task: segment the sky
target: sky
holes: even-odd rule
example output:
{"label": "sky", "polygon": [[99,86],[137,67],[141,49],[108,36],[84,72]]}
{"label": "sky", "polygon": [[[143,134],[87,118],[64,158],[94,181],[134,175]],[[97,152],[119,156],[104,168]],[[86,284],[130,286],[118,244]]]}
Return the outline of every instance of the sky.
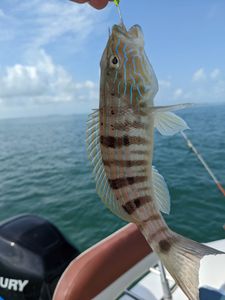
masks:
{"label": "sky", "polygon": [[[68,0],[1,0],[0,5],[0,118],[10,118],[62,114],[87,113],[98,107],[99,83],[100,70],[99,65],[102,53],[107,41],[109,28],[114,24],[119,22],[118,12],[112,2],[104,9],[99,11],[86,4],[77,4]],[[155,100],[155,104],[164,105],[185,102],[204,103],[225,103],[225,0],[156,0],[121,0],[121,10],[125,25],[129,27],[135,24],[141,25],[145,38],[145,49],[159,81],[159,91]]]}

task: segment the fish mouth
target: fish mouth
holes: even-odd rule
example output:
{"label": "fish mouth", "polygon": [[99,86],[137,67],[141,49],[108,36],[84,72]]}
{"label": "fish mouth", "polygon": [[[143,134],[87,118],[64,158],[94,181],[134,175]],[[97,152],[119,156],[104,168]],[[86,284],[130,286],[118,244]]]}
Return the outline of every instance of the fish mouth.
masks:
{"label": "fish mouth", "polygon": [[113,25],[112,30],[112,36],[121,36],[119,35],[125,36],[129,33],[128,32],[124,24],[124,23],[121,22],[121,23]]}
{"label": "fish mouth", "polygon": [[127,30],[123,22],[119,23],[121,24],[117,24],[112,27],[112,35],[114,35],[118,37],[122,36],[121,35],[127,38],[131,38],[131,39],[135,38],[139,38],[144,39],[143,36],[143,32],[141,26],[137,24],[135,25],[134,25]]}

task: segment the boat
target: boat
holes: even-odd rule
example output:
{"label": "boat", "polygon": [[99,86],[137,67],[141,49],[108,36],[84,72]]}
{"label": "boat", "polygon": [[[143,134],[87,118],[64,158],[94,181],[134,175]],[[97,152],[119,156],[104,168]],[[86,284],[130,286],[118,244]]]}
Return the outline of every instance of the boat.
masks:
{"label": "boat", "polygon": [[[177,285],[169,274],[164,268],[156,255],[151,249],[141,234],[135,224],[129,224],[92,247],[74,259],[67,268],[60,279],[54,293],[53,300],[88,300],[92,299],[99,300],[111,300],[115,299],[126,300],[160,300],[164,299],[183,300],[189,300]],[[218,265],[211,264],[208,268],[212,271],[203,275],[208,282],[212,275],[219,272],[219,277],[223,276],[222,280],[224,284],[221,286],[202,286],[200,289],[200,299],[203,300],[225,299],[225,283],[224,268],[218,268]],[[225,252],[225,239],[207,243],[209,246]]]}
{"label": "boat", "polygon": [[71,261],[81,253],[76,248],[68,242],[58,229],[53,224],[41,217],[34,215],[20,215],[0,222],[0,300],[51,300],[57,283],[63,272]]}
{"label": "boat", "polygon": [[[40,216],[32,215],[20,215],[4,221],[0,225],[0,300],[112,300],[116,299],[125,300],[160,300],[164,299],[183,300],[187,299],[169,274],[164,268],[156,255],[149,246],[135,224],[129,224],[84,252],[80,253],[77,248],[70,243],[54,225]],[[202,286],[200,290],[204,296],[201,300],[224,299],[225,295],[225,270],[221,266],[210,264],[210,275],[206,272],[205,276],[211,282],[210,276],[217,274],[223,280],[223,285]],[[225,252],[225,239],[209,243],[210,246]]]}

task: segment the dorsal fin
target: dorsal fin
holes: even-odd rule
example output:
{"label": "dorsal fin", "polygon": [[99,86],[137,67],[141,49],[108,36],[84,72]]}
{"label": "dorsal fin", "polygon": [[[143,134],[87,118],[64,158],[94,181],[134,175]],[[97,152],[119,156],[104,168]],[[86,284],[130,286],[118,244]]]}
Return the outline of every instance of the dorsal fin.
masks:
{"label": "dorsal fin", "polygon": [[95,179],[97,192],[104,204],[115,214],[126,221],[130,221],[129,215],[123,209],[116,198],[112,191],[107,178],[102,160],[100,145],[100,141],[99,118],[99,113],[100,112],[96,111],[90,115],[88,119],[87,134],[87,152],[93,168],[93,174]]}

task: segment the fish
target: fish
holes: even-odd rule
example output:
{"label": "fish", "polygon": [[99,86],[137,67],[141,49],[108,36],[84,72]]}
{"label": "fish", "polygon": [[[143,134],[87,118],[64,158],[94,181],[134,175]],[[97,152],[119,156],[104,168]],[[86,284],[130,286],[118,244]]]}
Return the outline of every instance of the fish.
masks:
{"label": "fish", "polygon": [[91,113],[87,122],[87,152],[93,168],[97,192],[104,204],[116,215],[126,221],[134,223],[138,226],[151,248],[155,251],[166,268],[189,299],[194,300],[199,299],[199,280],[198,276],[201,259],[206,256],[221,254],[221,252],[186,238],[172,231],[165,222],[162,213],[169,214],[171,205],[169,190],[163,177],[152,164],[154,141],[154,132],[155,128],[163,135],[171,136],[189,128],[186,122],[172,111],[190,107],[190,103],[166,106],[154,106],[154,99],[158,91],[158,80],[145,52],[143,31],[139,25],[134,25],[127,31],[125,24],[121,23],[113,26],[100,62],[101,75],[100,82],[100,95],[99,108]]}

